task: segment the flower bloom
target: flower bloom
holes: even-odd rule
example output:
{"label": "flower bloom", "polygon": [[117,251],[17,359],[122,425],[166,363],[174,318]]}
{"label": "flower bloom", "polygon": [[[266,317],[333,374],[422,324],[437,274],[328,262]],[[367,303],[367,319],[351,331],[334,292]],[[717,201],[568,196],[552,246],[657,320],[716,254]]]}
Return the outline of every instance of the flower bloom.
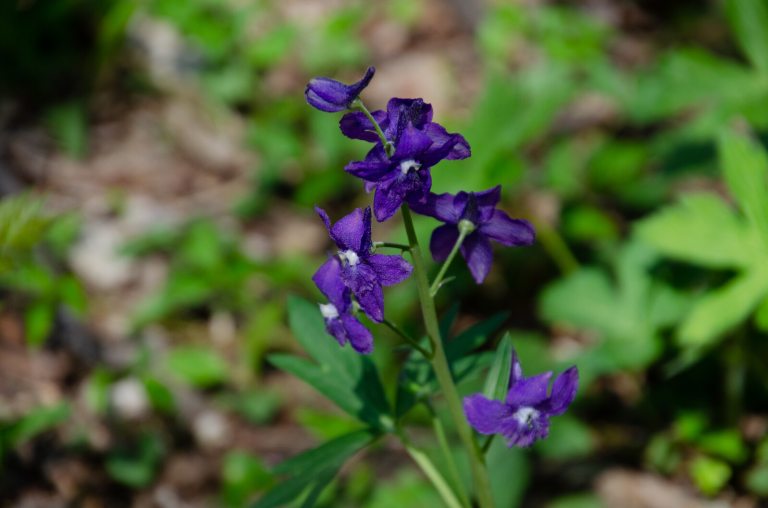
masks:
{"label": "flower bloom", "polygon": [[367,191],[375,189],[374,210],[377,220],[381,222],[390,218],[404,201],[411,203],[424,201],[431,188],[431,177],[429,169],[444,159],[462,159],[470,156],[470,147],[461,135],[448,133],[444,127],[432,121],[432,107],[420,99],[404,99],[394,98],[389,101],[386,111],[375,111],[372,115],[380,126],[386,138],[394,148],[394,153],[390,156],[380,141],[370,120],[361,112],[349,113],[343,117],[340,124],[342,132],[350,138],[376,142],[363,161],[353,161],[345,167],[346,171],[366,181]]}
{"label": "flower bloom", "polygon": [[337,254],[326,261],[314,275],[313,279],[326,296],[342,294],[345,288],[353,294],[361,308],[370,319],[377,322],[383,321],[384,315],[383,310],[384,304],[382,287],[396,284],[406,279],[412,271],[412,267],[402,256],[377,254],[373,253],[373,244],[371,238],[371,208],[355,210],[332,225],[326,211],[316,207],[317,212],[323,220],[330,235],[338,248]]}
{"label": "flower bloom", "polygon": [[354,316],[352,303],[349,289],[339,282],[341,278],[341,264],[336,258],[332,258],[325,264],[323,269],[317,271],[313,279],[320,290],[328,299],[330,303],[320,304],[320,310],[325,322],[326,331],[335,338],[342,347],[348,342],[356,351],[363,354],[370,354],[373,349],[373,337],[370,331]]}
{"label": "flower bloom", "polygon": [[305,97],[307,102],[312,106],[322,111],[329,112],[337,112],[349,109],[352,103],[369,84],[375,72],[375,68],[371,66],[367,70],[363,78],[357,82],[350,85],[325,77],[319,77],[311,79],[305,88]]}
{"label": "flower bloom", "polygon": [[578,370],[574,365],[558,376],[552,386],[551,394],[547,395],[548,388],[552,373],[548,372],[528,378],[523,377],[522,370],[517,355],[513,352],[512,369],[509,391],[504,402],[486,399],[481,393],[464,398],[464,411],[471,426],[480,434],[501,434],[505,439],[508,446],[528,447],[537,440],[547,437],[549,430],[549,418],[564,413],[574,399],[578,385]]}
{"label": "flower bloom", "polygon": [[447,258],[460,235],[460,227],[469,232],[461,244],[460,251],[467,263],[472,276],[478,284],[482,282],[489,272],[492,265],[493,255],[490,239],[506,246],[521,246],[533,244],[535,233],[533,226],[526,220],[510,218],[504,211],[495,208],[500,198],[501,186],[481,192],[460,192],[456,194],[430,194],[423,203],[409,203],[416,213],[433,217],[445,223],[434,230],[430,243],[430,249],[435,260],[441,262]]}

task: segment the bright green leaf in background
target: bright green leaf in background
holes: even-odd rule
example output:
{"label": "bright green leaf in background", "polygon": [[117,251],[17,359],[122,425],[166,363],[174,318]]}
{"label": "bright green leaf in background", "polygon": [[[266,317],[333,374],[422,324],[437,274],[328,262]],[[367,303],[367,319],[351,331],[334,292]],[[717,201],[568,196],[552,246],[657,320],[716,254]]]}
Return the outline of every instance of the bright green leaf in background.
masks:
{"label": "bright green leaf in background", "polygon": [[173,375],[194,386],[201,387],[207,387],[225,382],[229,376],[229,365],[210,348],[199,346],[182,346],[169,351],[166,361],[167,368]]}
{"label": "bright green leaf in background", "polygon": [[681,344],[697,348],[711,344],[749,316],[768,295],[768,175],[768,159],[763,148],[743,134],[727,128],[721,133],[718,146],[726,182],[743,215],[738,215],[717,196],[700,194],[686,196],[677,204],[669,207],[640,222],[637,228],[638,235],[665,256],[682,261],[713,268],[730,268],[738,270],[736,276],[724,285],[707,292],[696,302],[678,329],[678,337]]}

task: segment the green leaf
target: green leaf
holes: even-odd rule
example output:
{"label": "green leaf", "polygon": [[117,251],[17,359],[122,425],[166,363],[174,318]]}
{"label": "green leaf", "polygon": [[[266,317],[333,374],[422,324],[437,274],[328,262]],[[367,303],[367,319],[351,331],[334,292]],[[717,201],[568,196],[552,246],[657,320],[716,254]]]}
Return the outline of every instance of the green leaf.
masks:
{"label": "green leaf", "polygon": [[710,457],[702,456],[695,459],[690,466],[689,472],[694,482],[702,493],[709,495],[714,495],[721,491],[728,481],[732,473],[731,468],[727,463]]}
{"label": "green leaf", "polygon": [[486,456],[486,460],[492,493],[496,506],[512,508],[522,506],[522,500],[529,482],[530,474],[530,468],[524,451],[518,448],[508,448],[502,439],[497,438],[492,443]]}
{"label": "green leaf", "polygon": [[212,350],[208,348],[197,346],[182,346],[170,351],[166,360],[167,368],[171,373],[189,384],[199,387],[207,387],[222,383],[228,378],[229,370],[227,363]]}
{"label": "green leaf", "polygon": [[110,454],[106,461],[106,471],[117,481],[134,488],[144,487],[151,483],[157,470],[164,452],[163,444],[159,437],[146,433],[139,441],[138,446],[119,450]]}
{"label": "green leaf", "polygon": [[718,196],[711,194],[691,194],[682,198],[679,203],[665,208],[636,224],[636,231],[640,238],[666,256],[675,259],[708,267],[717,268],[743,267],[749,264],[753,241],[747,226]]}
{"label": "green leaf", "polygon": [[492,365],[487,376],[483,392],[486,397],[492,400],[503,400],[507,393],[512,370],[512,355],[513,349],[511,336],[507,332],[502,339],[497,348]]}
{"label": "green leaf", "polygon": [[747,472],[745,479],[746,486],[750,491],[758,496],[765,498],[768,497],[768,463],[762,463],[754,467]]}
{"label": "green leaf", "polygon": [[768,74],[768,4],[763,0],[727,0],[725,5],[727,14],[733,30],[743,50],[755,68],[763,74]]}
{"label": "green leaf", "polygon": [[0,422],[0,457],[2,457],[7,450],[12,449],[24,443],[38,435],[51,429],[69,418],[71,411],[69,404],[63,402],[57,405],[40,407],[33,409],[18,420],[10,422]]}
{"label": "green leaf", "polygon": [[356,431],[356,432],[339,437],[285,461],[274,468],[273,473],[278,474],[287,474],[288,478],[266,493],[252,508],[267,508],[280,507],[299,497],[307,488],[327,485],[347,459],[360,450],[371,443],[377,434],[367,431]]}
{"label": "green leaf", "polygon": [[509,312],[499,312],[487,319],[472,326],[455,337],[445,343],[445,353],[450,364],[458,359],[464,357],[470,352],[480,347],[486,343],[492,334],[496,332],[506,320],[509,316]]}
{"label": "green leaf", "polygon": [[24,312],[25,334],[26,340],[29,345],[36,347],[41,346],[48,337],[52,328],[55,316],[55,308],[53,302],[43,301],[35,301],[28,306]]}
{"label": "green leaf", "polygon": [[221,496],[226,506],[237,507],[243,507],[254,493],[258,492],[270,487],[274,482],[273,476],[267,469],[261,459],[241,451],[233,451],[226,455],[223,460],[221,476],[222,486]]}
{"label": "green leaf", "polygon": [[756,142],[744,134],[738,132],[731,128],[727,128],[720,133],[718,149],[723,172],[730,191],[751,223],[760,234],[763,242],[763,249],[768,248],[768,158],[763,148]]}
{"label": "green leaf", "polygon": [[291,297],[288,303],[289,320],[292,332],[315,362],[294,356],[281,354],[271,355],[268,360],[276,366],[301,378],[322,393],[345,411],[377,428],[388,429],[392,426],[391,409],[376,368],[369,358],[359,354],[349,347],[341,348],[335,340],[326,333],[324,322],[317,306],[305,300]]}
{"label": "green leaf", "polygon": [[720,431],[708,433],[700,437],[697,442],[698,447],[703,451],[729,461],[734,464],[739,464],[745,461],[749,454],[748,450],[739,431],[735,429],[728,429]]}
{"label": "green leaf", "polygon": [[765,296],[768,291],[768,266],[757,273],[746,273],[739,276],[724,286],[709,292],[696,302],[690,312],[682,323],[678,333],[678,340],[682,345],[699,347],[707,345],[745,320]]}
{"label": "green leaf", "polygon": [[595,448],[595,440],[588,426],[571,415],[566,414],[553,419],[549,436],[537,444],[538,451],[544,456],[552,459],[565,460],[570,460],[588,456]]}

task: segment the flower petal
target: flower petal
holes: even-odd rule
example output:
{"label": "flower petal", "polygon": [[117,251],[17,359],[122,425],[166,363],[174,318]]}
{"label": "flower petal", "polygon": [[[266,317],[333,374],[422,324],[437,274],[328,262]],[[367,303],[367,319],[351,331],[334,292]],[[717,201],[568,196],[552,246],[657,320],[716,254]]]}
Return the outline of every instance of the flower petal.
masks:
{"label": "flower petal", "polygon": [[449,193],[439,194],[430,193],[424,203],[414,203],[411,207],[413,211],[419,214],[429,216],[450,224],[457,224],[460,218],[463,208],[457,209],[454,203],[455,196]]}
{"label": "flower petal", "polygon": [[422,153],[426,151],[432,144],[432,140],[425,134],[417,129],[409,123],[405,128],[397,140],[395,147],[394,159],[401,161],[405,161],[411,159],[419,160]]}
{"label": "flower petal", "polygon": [[367,263],[371,266],[376,273],[380,284],[383,286],[389,286],[397,284],[408,278],[414,268],[402,257],[397,255],[391,255],[373,254],[367,259]]}
{"label": "flower petal", "polygon": [[525,448],[531,446],[535,441],[547,437],[549,430],[549,419],[544,413],[538,413],[529,420],[522,422],[517,419],[514,414],[510,417],[506,418],[502,421],[500,433],[504,436],[508,447],[516,446]]}
{"label": "flower petal", "polygon": [[326,330],[328,333],[336,339],[340,346],[344,346],[347,342],[348,338],[346,329],[341,319],[337,317],[338,318],[327,319],[325,320]]}
{"label": "flower petal", "polygon": [[523,374],[522,367],[517,354],[513,349],[512,355],[511,368],[510,380],[509,385],[510,388],[516,383],[523,378]]}
{"label": "flower petal", "polygon": [[491,218],[480,226],[480,232],[503,245],[511,247],[529,245],[533,243],[535,239],[535,231],[532,225],[528,221],[521,219],[512,219],[504,212],[500,210],[495,210]]}
{"label": "flower petal", "polygon": [[396,184],[395,180],[391,180],[377,185],[374,197],[374,211],[377,221],[384,222],[393,216],[403,202],[406,191]]}
{"label": "flower petal", "polygon": [[445,158],[451,160],[458,160],[470,157],[471,153],[470,147],[466,140],[460,134],[449,134],[441,124],[431,122],[424,126],[423,131],[432,139],[434,147],[440,147],[450,142],[451,146]]}
{"label": "flower petal", "polygon": [[503,402],[487,399],[481,394],[476,394],[471,396],[464,398],[463,403],[464,412],[470,425],[478,432],[482,434],[492,434],[501,432],[503,419],[510,417],[510,409]]}
{"label": "flower petal", "polygon": [[355,351],[362,354],[370,354],[373,350],[373,337],[370,331],[356,318],[350,314],[345,314],[340,317],[346,331],[346,336]]}
{"label": "flower petal", "polygon": [[312,279],[318,288],[335,307],[342,313],[346,311],[349,306],[350,298],[346,287],[341,277],[341,265],[338,259],[334,256],[329,258],[324,264],[320,266],[313,276]]}
{"label": "flower petal", "polygon": [[310,105],[320,110],[327,112],[335,112],[344,110],[349,108],[351,104],[368,84],[371,80],[375,72],[375,67],[369,67],[362,79],[355,83],[348,85],[336,80],[325,77],[312,78],[307,85],[305,91],[305,98]]}
{"label": "flower petal", "polygon": [[550,398],[545,409],[550,416],[555,416],[564,413],[575,397],[578,387],[578,369],[574,365],[559,375],[554,381]]}
{"label": "flower petal", "polygon": [[[373,142],[378,142],[379,138],[372,123],[364,113],[358,111],[345,114],[341,119],[339,124],[342,134],[349,138]],[[379,125],[386,119],[387,113],[382,110],[372,111],[372,115]]]}
{"label": "flower petal", "polygon": [[357,208],[351,213],[337,221],[331,228],[330,233],[337,245],[342,250],[352,250],[359,255],[366,255],[370,252],[371,244],[371,213],[370,208],[362,209]]}
{"label": "flower petal", "polygon": [[386,124],[383,128],[387,139],[392,140],[397,140],[405,128],[409,123],[418,129],[422,128],[432,120],[432,106],[421,99],[413,99],[391,98],[387,105],[387,119]]}
{"label": "flower petal", "polygon": [[476,231],[467,236],[461,246],[460,251],[467,263],[469,269],[474,279],[478,284],[482,283],[490,271],[493,260],[493,254],[491,245],[487,238]]}
{"label": "flower petal", "polygon": [[457,227],[451,224],[444,224],[433,231],[430,241],[430,248],[433,258],[436,262],[442,262],[446,260],[450,252],[458,239],[459,233]]}
{"label": "flower petal", "polygon": [[342,266],[341,272],[344,283],[356,297],[362,309],[373,321],[380,322],[383,320],[383,311],[384,303],[382,287],[373,268],[363,263],[352,266]]}
{"label": "flower petal", "polygon": [[547,399],[547,391],[552,374],[551,372],[547,372],[528,378],[521,378],[515,384],[511,386],[506,398],[506,403],[514,408],[525,407],[533,407],[539,405]]}

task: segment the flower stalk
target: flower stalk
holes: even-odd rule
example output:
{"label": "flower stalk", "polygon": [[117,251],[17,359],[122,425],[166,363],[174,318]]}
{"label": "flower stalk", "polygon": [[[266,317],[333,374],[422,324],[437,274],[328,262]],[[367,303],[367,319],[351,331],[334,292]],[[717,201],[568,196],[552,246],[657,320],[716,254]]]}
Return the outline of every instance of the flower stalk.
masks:
{"label": "flower stalk", "polygon": [[411,254],[424,323],[434,354],[431,363],[437,379],[445,398],[449,411],[462,443],[468,454],[478,503],[481,508],[492,508],[494,504],[490,488],[490,484],[482,453],[465,418],[460,398],[452,377],[442,341],[433,297],[430,293],[430,289],[424,262],[421,253],[418,240],[408,206],[404,204],[401,208],[404,223],[410,247]]}
{"label": "flower stalk", "polygon": [[458,252],[465,239],[475,228],[472,224],[466,221],[462,221],[459,228],[459,236],[448,256],[442,266],[439,272],[430,287],[430,296],[434,298],[439,290],[442,286],[444,277],[453,260]]}
{"label": "flower stalk", "polygon": [[388,140],[378,123],[370,112],[361,100],[358,98],[352,102],[352,107],[357,109],[363,113],[366,116],[373,126],[383,146],[388,157],[392,157],[394,154],[394,146],[392,142]]}

